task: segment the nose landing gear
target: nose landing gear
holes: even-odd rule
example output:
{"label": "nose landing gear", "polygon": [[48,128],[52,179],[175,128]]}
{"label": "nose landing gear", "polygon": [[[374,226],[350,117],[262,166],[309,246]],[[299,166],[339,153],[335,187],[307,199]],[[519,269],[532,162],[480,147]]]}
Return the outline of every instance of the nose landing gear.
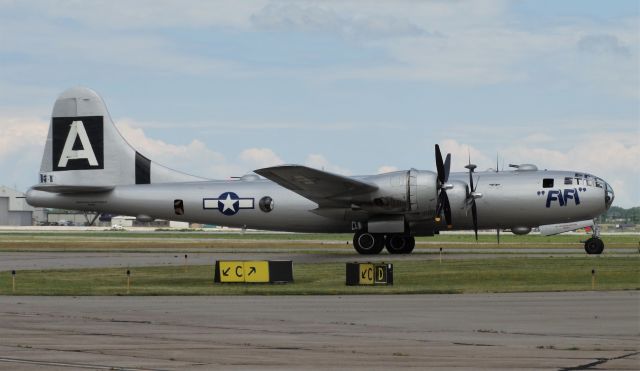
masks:
{"label": "nose landing gear", "polygon": [[598,255],[602,253],[604,249],[604,244],[602,240],[598,237],[593,237],[584,242],[585,251],[589,254],[591,255],[593,254]]}
{"label": "nose landing gear", "polygon": [[354,235],[353,242],[354,247],[358,253],[365,255],[370,255],[379,254],[386,245],[387,251],[391,254],[407,254],[411,253],[415,246],[415,240],[413,236],[402,234],[390,234],[385,236],[384,234],[359,231]]}
{"label": "nose landing gear", "polygon": [[592,237],[584,242],[584,247],[587,254],[592,255],[598,255],[602,253],[604,249],[604,242],[600,239],[599,234],[600,236],[600,230],[599,226],[595,225],[594,224]]}

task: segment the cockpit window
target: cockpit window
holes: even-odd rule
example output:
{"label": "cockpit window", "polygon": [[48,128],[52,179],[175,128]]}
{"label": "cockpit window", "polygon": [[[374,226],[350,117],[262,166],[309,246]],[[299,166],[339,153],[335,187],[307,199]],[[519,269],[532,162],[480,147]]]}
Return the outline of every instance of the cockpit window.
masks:
{"label": "cockpit window", "polygon": [[596,179],[595,183],[596,187],[600,188],[604,188],[604,181],[601,179],[600,178],[596,178]]}
{"label": "cockpit window", "polygon": [[552,188],[554,185],[554,179],[550,178],[544,178],[543,181],[543,188]]}
{"label": "cockpit window", "polygon": [[565,177],[564,182],[565,185],[572,185],[573,183],[573,178],[569,177]]}
{"label": "cockpit window", "polygon": [[589,178],[588,180],[587,178],[587,185],[590,186],[594,186],[595,182],[594,184],[594,180]]}

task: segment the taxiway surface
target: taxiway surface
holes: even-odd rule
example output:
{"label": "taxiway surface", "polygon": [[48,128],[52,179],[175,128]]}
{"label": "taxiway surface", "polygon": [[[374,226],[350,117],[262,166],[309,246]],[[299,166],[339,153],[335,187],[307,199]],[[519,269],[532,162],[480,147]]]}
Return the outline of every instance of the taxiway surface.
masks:
{"label": "taxiway surface", "polygon": [[[154,266],[174,266],[184,264],[186,252],[188,265],[214,265],[216,260],[291,260],[295,263],[324,263],[349,262],[361,259],[356,253],[342,249],[329,249],[303,252],[299,249],[292,250],[278,249],[274,250],[246,248],[226,251],[204,252],[200,251],[162,252],[155,251],[143,252],[6,252],[0,252],[0,271],[50,269],[105,268]],[[502,257],[549,257],[583,256],[585,252],[578,249],[555,249],[453,249],[443,253],[443,259],[486,259]],[[438,260],[438,249],[419,249],[408,255],[390,255],[385,253],[374,256],[367,256],[367,260],[376,262],[414,260]],[[637,256],[637,252],[631,249],[617,249],[605,254],[612,257],[629,256]]]}
{"label": "taxiway surface", "polygon": [[67,369],[71,368],[153,370],[194,369],[323,369],[329,368],[396,369],[401,367],[483,369],[639,369],[640,295],[637,291],[607,292],[450,295],[237,297],[0,297],[0,369]]}

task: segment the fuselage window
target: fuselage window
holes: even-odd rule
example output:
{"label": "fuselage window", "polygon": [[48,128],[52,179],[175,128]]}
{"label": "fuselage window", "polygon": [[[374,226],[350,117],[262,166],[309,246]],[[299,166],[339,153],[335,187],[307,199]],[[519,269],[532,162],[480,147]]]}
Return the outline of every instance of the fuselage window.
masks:
{"label": "fuselage window", "polygon": [[184,215],[184,205],[183,200],[177,199],[175,200],[174,201],[174,210],[176,215]]}
{"label": "fuselage window", "polygon": [[564,184],[567,185],[572,185],[573,183],[573,178],[569,177],[565,177]]}
{"label": "fuselage window", "polygon": [[554,179],[550,178],[544,178],[543,181],[543,188],[552,188],[554,185]]}

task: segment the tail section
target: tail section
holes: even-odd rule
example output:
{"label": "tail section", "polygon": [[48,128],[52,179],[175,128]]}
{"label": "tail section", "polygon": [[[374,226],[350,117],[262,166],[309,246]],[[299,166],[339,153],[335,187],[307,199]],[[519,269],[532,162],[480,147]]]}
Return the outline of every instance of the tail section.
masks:
{"label": "tail section", "polygon": [[53,110],[51,122],[40,171],[40,184],[34,188],[56,192],[75,189],[96,190],[108,189],[118,185],[194,181],[203,179],[179,172],[154,163],[134,149],[121,135],[114,124],[101,97],[95,92],[87,88],[77,87],[63,92],[56,101]]}

